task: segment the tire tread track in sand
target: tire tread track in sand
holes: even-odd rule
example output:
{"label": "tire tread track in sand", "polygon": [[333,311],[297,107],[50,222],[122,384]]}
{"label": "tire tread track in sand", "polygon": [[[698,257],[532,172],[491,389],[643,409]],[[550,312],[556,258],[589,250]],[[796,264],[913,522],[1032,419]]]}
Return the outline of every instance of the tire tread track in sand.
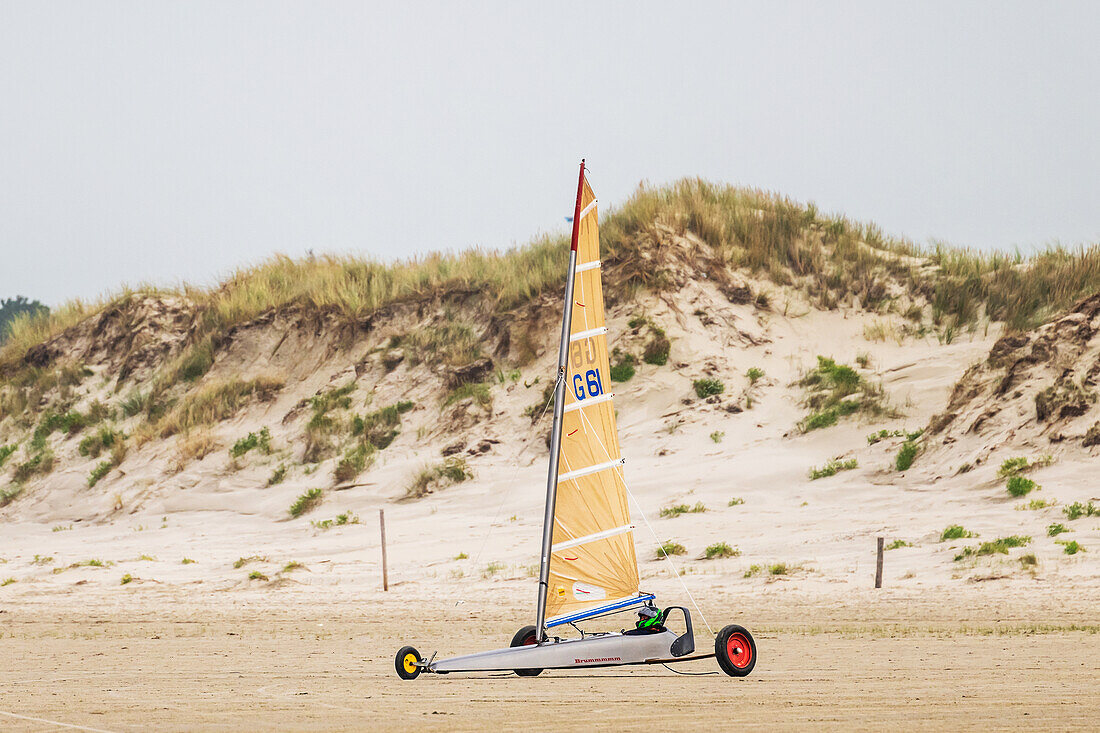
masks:
{"label": "tire tread track in sand", "polygon": [[89,732],[90,733],[114,733],[104,729],[85,726],[30,716],[21,715],[7,711],[0,710],[0,715],[25,721],[43,723],[52,726]]}

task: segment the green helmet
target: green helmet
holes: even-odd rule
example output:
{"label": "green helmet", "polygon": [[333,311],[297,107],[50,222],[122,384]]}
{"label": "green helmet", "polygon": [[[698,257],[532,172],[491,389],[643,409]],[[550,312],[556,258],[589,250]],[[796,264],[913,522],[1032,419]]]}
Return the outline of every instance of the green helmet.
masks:
{"label": "green helmet", "polygon": [[639,619],[636,623],[636,628],[641,629],[646,628],[660,624],[662,615],[659,609],[655,607],[647,605],[642,607],[638,612]]}

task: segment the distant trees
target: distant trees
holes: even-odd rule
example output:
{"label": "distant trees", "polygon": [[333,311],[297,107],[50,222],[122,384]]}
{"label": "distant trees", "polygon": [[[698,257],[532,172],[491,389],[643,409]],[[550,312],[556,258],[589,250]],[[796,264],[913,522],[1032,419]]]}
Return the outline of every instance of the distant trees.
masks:
{"label": "distant trees", "polygon": [[36,300],[32,301],[21,295],[17,295],[14,299],[0,299],[0,344],[6,340],[11,322],[19,316],[26,314],[32,316],[40,314],[44,315],[49,313],[49,308]]}

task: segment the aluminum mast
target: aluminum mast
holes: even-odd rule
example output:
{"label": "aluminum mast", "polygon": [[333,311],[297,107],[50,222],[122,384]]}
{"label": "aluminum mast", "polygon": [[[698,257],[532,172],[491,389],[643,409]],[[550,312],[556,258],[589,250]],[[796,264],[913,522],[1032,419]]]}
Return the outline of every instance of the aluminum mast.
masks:
{"label": "aluminum mast", "polygon": [[562,423],[564,413],[566,369],[571,327],[575,276],[585,164],[582,158],[580,169],[566,282],[565,301],[558,364],[558,372],[554,395],[554,412],[551,438],[539,580],[536,623],[536,634],[540,644],[545,638],[545,618],[557,491]]}

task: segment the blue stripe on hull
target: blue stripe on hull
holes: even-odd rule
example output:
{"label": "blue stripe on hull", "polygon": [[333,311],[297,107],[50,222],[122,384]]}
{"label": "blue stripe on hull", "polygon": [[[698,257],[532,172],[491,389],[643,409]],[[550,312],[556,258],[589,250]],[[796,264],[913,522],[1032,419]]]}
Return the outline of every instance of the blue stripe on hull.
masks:
{"label": "blue stripe on hull", "polygon": [[546,628],[550,628],[556,626],[582,620],[609,612],[643,604],[656,598],[654,594],[648,594],[633,598],[625,599],[603,606],[597,607],[547,621]]}

